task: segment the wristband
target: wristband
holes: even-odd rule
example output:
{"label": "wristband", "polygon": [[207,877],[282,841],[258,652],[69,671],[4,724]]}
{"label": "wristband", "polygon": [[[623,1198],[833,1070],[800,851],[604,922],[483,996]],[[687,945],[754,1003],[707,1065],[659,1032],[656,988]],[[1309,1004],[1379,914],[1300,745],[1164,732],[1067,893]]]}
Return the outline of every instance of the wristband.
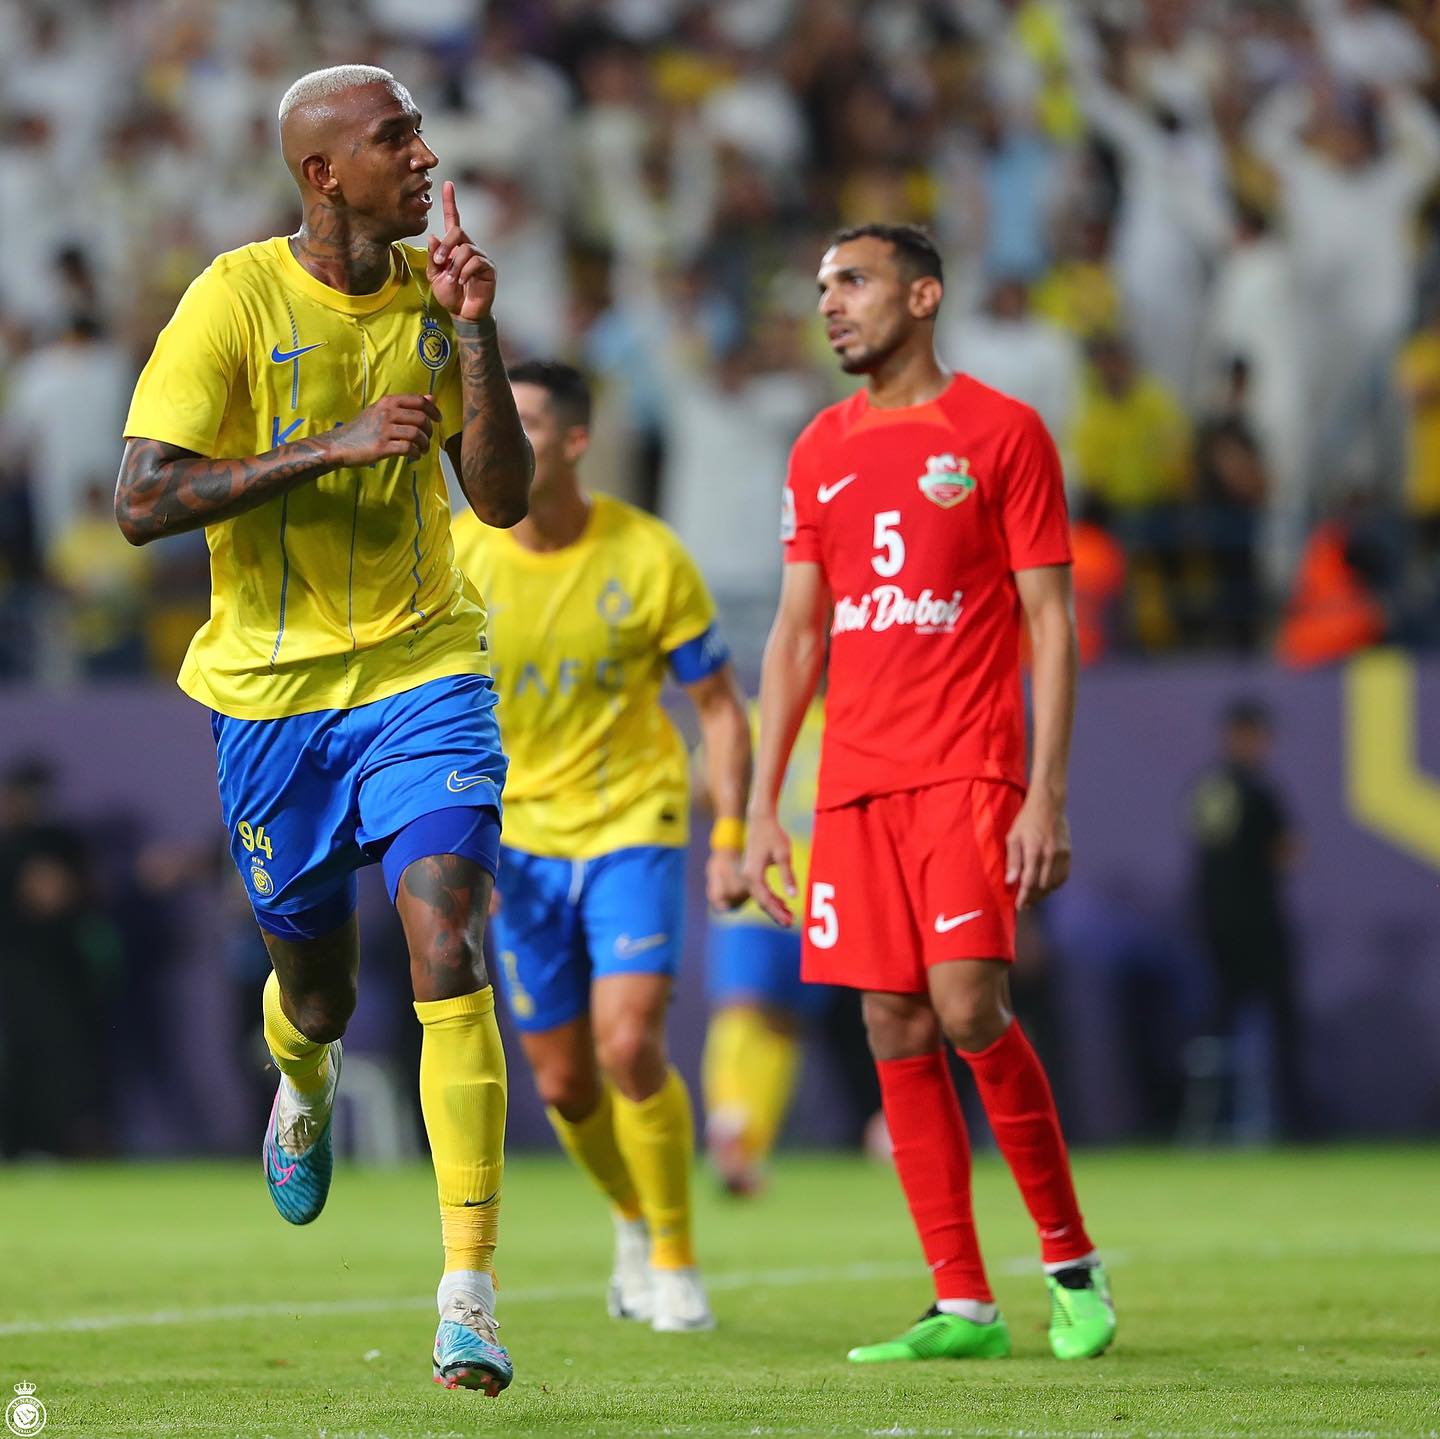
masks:
{"label": "wristband", "polygon": [[710,836],[710,848],[715,849],[725,849],[743,853],[746,840],[746,826],[744,820],[737,818],[717,818],[712,828]]}
{"label": "wristband", "polygon": [[492,316],[477,320],[465,320],[457,317],[453,322],[457,339],[486,340],[495,338],[497,331],[496,322]]}

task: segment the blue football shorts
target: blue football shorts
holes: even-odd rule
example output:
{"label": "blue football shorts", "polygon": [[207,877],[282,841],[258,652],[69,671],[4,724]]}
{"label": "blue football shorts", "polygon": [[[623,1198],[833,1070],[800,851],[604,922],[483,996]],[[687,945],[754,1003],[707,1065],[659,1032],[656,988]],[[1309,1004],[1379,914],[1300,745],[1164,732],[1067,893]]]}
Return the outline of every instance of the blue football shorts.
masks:
{"label": "blue football shorts", "polygon": [[706,953],[706,994],[712,1008],[745,1002],[760,1003],[784,1010],[802,1018],[814,1018],[823,1010],[831,991],[828,986],[803,983],[800,976],[801,942],[798,927],[788,930],[766,921],[729,920],[712,918],[708,931]]}
{"label": "blue football shorts", "polygon": [[232,857],[245,881],[258,923],[271,933],[290,939],[311,939],[337,929],[355,909],[357,869],[381,862],[393,901],[405,865],[430,853],[461,853],[496,873],[501,801],[507,766],[495,717],[496,694],[488,676],[462,675],[437,679],[391,697],[345,710],[325,710],[274,719],[244,720],[213,713],[221,805]]}
{"label": "blue football shorts", "polygon": [[592,981],[610,975],[626,973],[676,974],[681,956],[684,924],[686,851],[680,846],[635,846],[585,860],[535,856],[503,845],[499,908],[491,927],[501,983],[517,1028],[533,1032],[549,1030],[589,1012]]}

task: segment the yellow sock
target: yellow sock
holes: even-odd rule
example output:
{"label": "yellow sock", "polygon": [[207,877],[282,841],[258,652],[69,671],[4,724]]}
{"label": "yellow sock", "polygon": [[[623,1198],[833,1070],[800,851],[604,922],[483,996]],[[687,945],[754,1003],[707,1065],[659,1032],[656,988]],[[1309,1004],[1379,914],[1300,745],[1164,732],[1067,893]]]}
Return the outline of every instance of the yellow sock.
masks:
{"label": "yellow sock", "polygon": [[622,1218],[634,1221],[643,1215],[634,1180],[617,1145],[611,1088],[602,1083],[600,1103],[592,1114],[577,1122],[568,1121],[555,1108],[547,1108],[547,1116],[563,1148],[609,1199],[613,1208]]}
{"label": "yellow sock", "polygon": [[632,1176],[651,1238],[651,1263],[658,1268],[683,1268],[695,1264],[690,1218],[690,1174],[694,1142],[693,1118],[688,1094],[679,1073],[672,1066],[659,1092],[637,1103],[616,1092],[613,1098],[614,1128],[618,1148]]}
{"label": "yellow sock", "polygon": [[281,994],[277,975],[272,971],[265,982],[262,1001],[265,1040],[277,1068],[290,1079],[295,1088],[303,1093],[318,1093],[329,1080],[329,1045],[311,1040],[301,1033],[285,1014],[281,1006]]}
{"label": "yellow sock", "polygon": [[437,1180],[446,1270],[477,1270],[492,1274],[502,1182],[507,1083],[505,1058],[495,1017],[493,990],[488,987],[470,995],[438,1001],[415,1001],[414,1008],[423,1028],[420,1074],[421,1105]]}
{"label": "yellow sock", "polygon": [[761,1011],[751,1006],[733,1006],[715,1012],[708,1027],[703,1064],[703,1078],[707,1115],[736,1125],[747,1159],[763,1161],[774,1147],[791,1100],[798,1071],[800,1049],[796,1037],[773,1028]]}

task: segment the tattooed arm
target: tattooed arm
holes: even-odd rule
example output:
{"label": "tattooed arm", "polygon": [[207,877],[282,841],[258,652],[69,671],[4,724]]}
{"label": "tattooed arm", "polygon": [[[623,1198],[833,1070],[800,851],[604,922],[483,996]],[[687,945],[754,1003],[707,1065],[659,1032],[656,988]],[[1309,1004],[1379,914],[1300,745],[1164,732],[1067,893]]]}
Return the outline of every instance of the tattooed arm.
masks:
{"label": "tattooed arm", "polygon": [[138,546],[165,536],[201,528],[250,511],[298,485],[334,469],[363,465],[394,456],[417,458],[428,450],[432,425],[441,418],[438,408],[428,395],[387,396],[361,412],[355,420],[324,433],[289,441],[259,456],[213,460],[184,448],[141,437],[128,439],[116,485],[115,508],[117,522],[126,539]]}
{"label": "tattooed arm", "polygon": [[238,515],[331,468],[318,439],[299,439],[259,456],[243,459],[209,459],[177,446],[143,438],[128,439],[116,486],[115,513],[119,527],[129,543],[139,546],[169,534],[181,533]]}
{"label": "tattooed arm", "polygon": [[464,493],[476,515],[488,525],[507,529],[527,515],[534,464],[531,448],[520,421],[501,355],[494,320],[487,318],[476,322],[456,321],[465,416],[462,433],[452,439],[447,449]]}
{"label": "tattooed arm", "polygon": [[477,516],[489,526],[510,528],[527,515],[534,456],[517,412],[501,356],[492,310],[497,276],[492,262],[472,243],[459,223],[453,184],[447,181],[441,189],[446,232],[442,238],[430,237],[427,277],[436,300],[455,316],[463,400],[463,429],[446,447],[466,497]]}

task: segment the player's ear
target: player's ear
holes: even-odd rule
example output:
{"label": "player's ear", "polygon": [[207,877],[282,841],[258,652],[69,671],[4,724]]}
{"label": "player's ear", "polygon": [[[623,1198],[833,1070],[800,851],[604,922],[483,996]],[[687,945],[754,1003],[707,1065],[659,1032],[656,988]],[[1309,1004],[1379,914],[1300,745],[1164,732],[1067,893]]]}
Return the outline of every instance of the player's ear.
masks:
{"label": "player's ear", "polygon": [[333,197],[338,194],[340,186],[327,157],[320,154],[312,154],[304,157],[300,164],[300,169],[306,181],[312,189],[323,196]]}
{"label": "player's ear", "polygon": [[934,319],[943,297],[943,286],[938,278],[931,276],[924,276],[911,283],[908,298],[908,309],[914,319]]}
{"label": "player's ear", "polygon": [[590,432],[587,426],[573,425],[566,429],[562,445],[563,452],[566,462],[570,464],[576,463],[588,449],[590,441]]}

